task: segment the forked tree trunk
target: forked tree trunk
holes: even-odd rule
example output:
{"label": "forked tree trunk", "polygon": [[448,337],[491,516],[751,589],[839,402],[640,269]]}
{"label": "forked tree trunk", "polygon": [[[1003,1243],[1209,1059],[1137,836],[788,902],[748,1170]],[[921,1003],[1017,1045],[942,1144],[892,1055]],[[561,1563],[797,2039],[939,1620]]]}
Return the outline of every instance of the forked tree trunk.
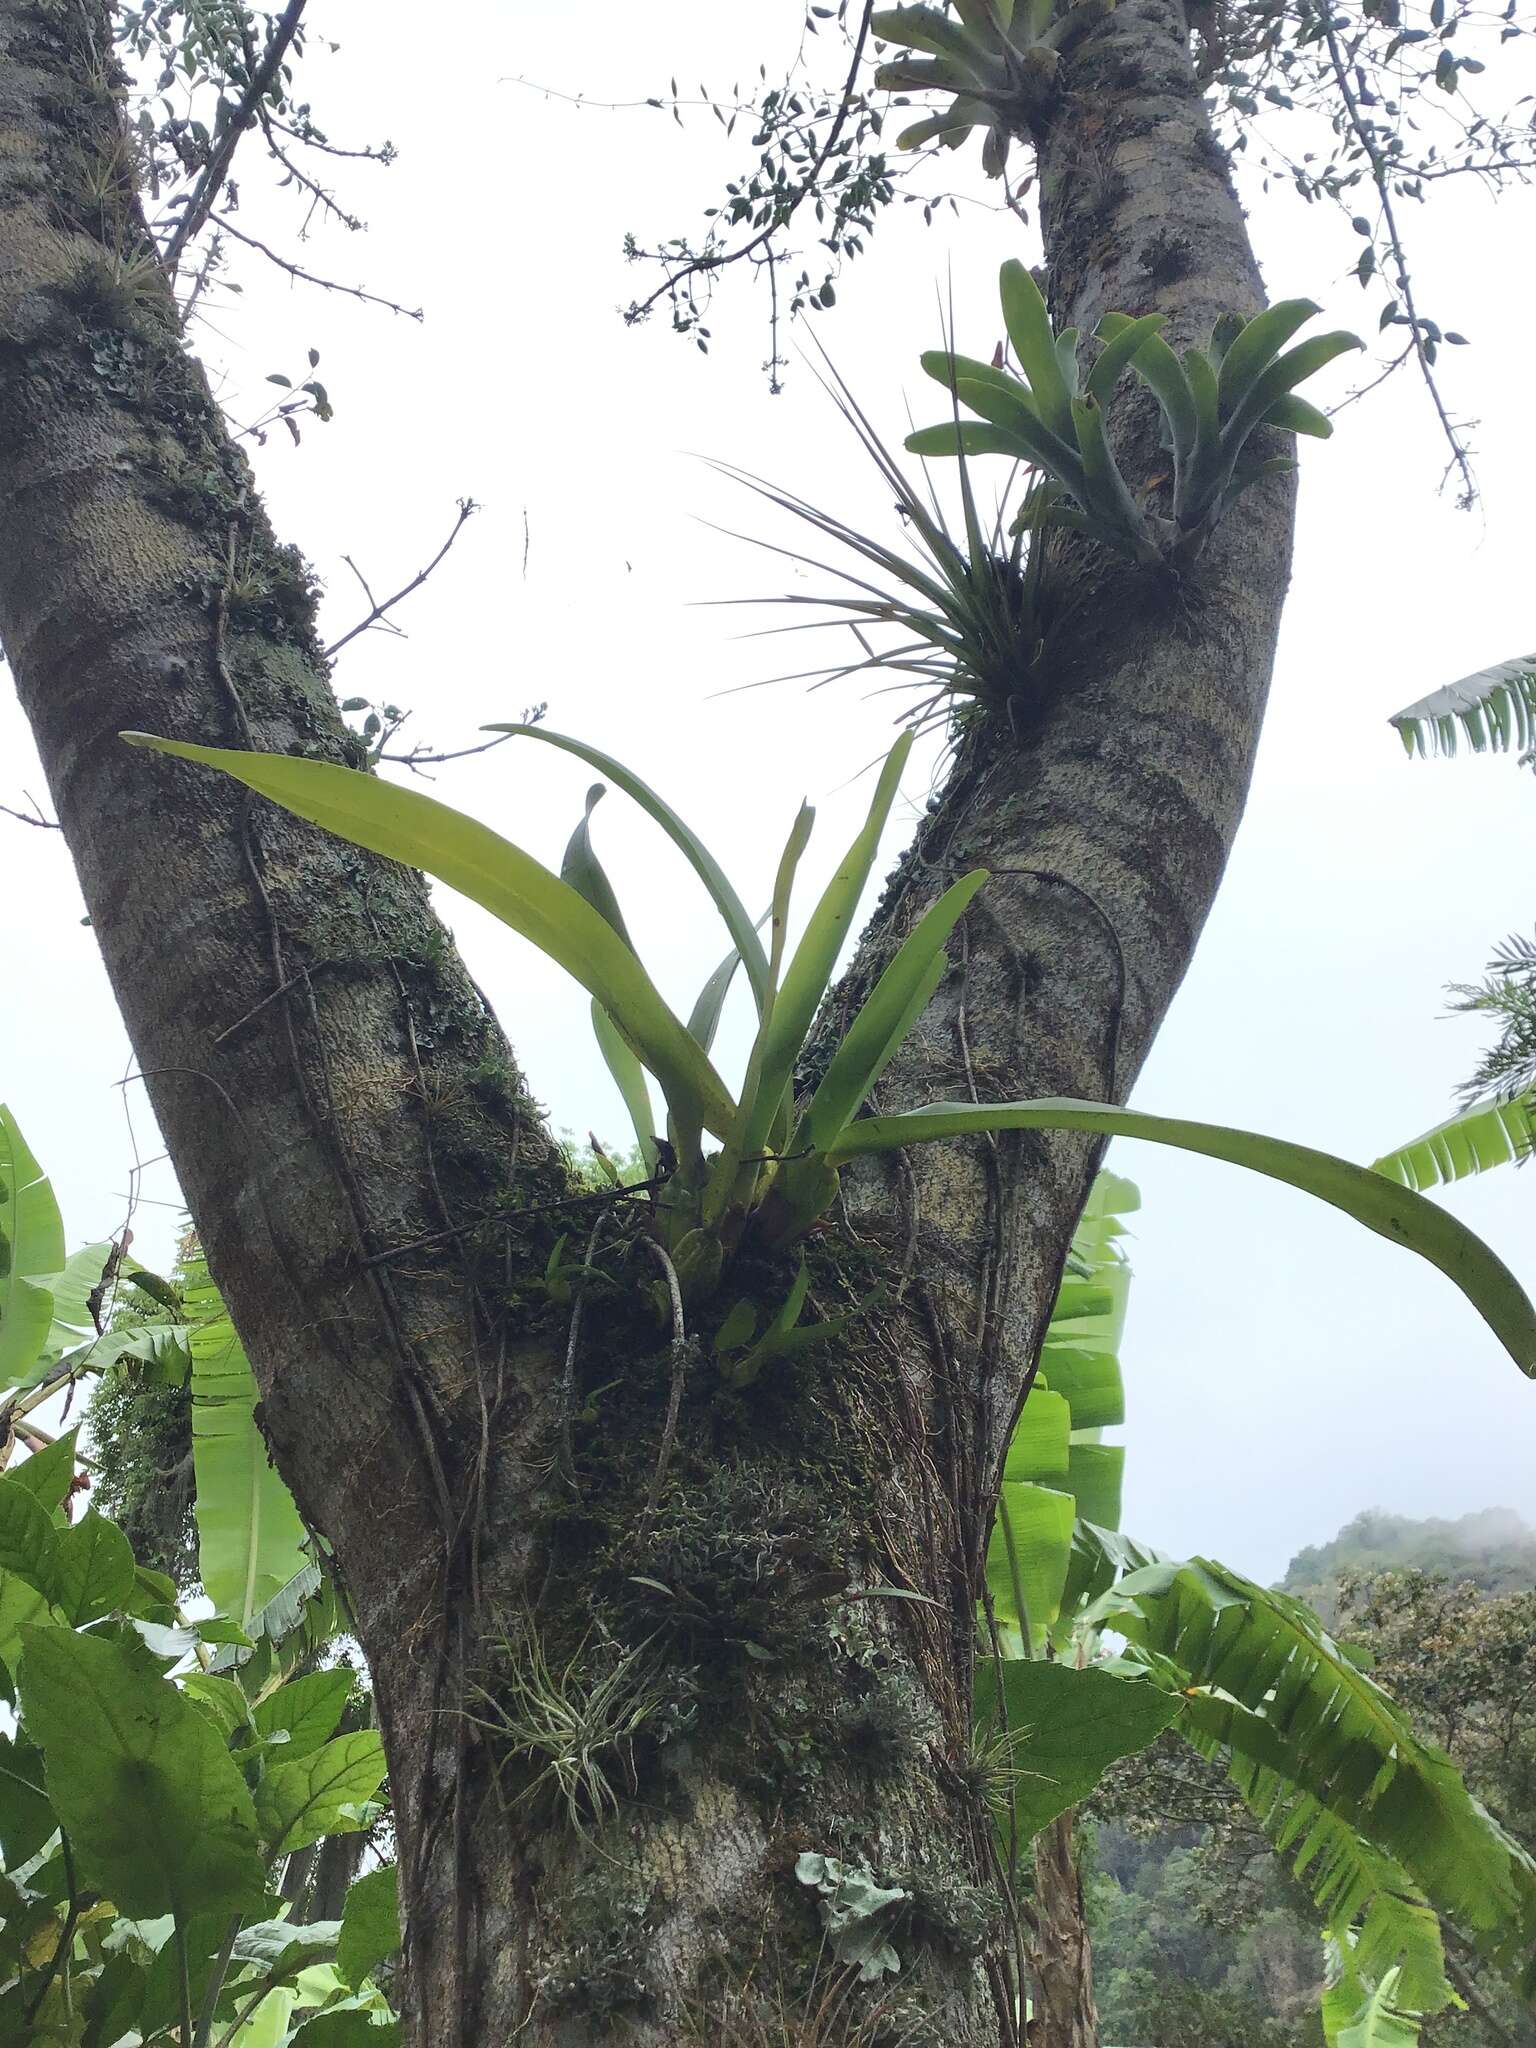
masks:
{"label": "forked tree trunk", "polygon": [[[943,1148],[850,1180],[849,1223],[817,1244],[816,1285],[828,1304],[878,1295],[845,1343],[736,1397],[697,1354],[668,1484],[648,1511],[667,1396],[669,1343],[616,1221],[584,1303],[572,1408],[562,1398],[573,1307],[542,1284],[559,1217],[405,1251],[426,1234],[570,1193],[508,1048],[412,876],[307,829],[213,776],[121,746],[121,728],[346,759],[302,561],[275,542],[154,269],[133,187],[102,0],[0,0],[0,629],[143,1074],[211,1263],[255,1365],[272,1449],[310,1521],[330,1538],[372,1670],[391,1769],[407,1930],[402,1996],[416,2048],[572,2048],[621,2032],[640,2044],[837,2039],[973,2048],[1008,2036],[1013,2001],[968,1733],[973,1611],[992,1488],[1095,1160],[1080,1141]],[[939,995],[883,1091],[891,1105],[958,1093],[1124,1095],[1179,982],[1221,874],[1247,787],[1287,572],[1292,496],[1276,483],[1245,496],[1189,590],[1063,551],[1078,597],[1046,700],[972,726],[941,804],[885,895],[847,984],[865,983],[956,865],[994,870]],[[1038,137],[1051,295],[1061,325],[1157,306],[1182,342],[1259,297],[1239,210],[1195,92],[1177,0],[1127,0],[1083,37]],[[861,1984],[824,1931],[803,1855],[832,1856],[900,1895],[879,1918],[902,1969]],[[547,1691],[590,1716],[592,1769],[559,1779]],[[735,1279],[772,1308],[789,1276],[767,1267]],[[862,1597],[895,1586],[927,1601]]]}

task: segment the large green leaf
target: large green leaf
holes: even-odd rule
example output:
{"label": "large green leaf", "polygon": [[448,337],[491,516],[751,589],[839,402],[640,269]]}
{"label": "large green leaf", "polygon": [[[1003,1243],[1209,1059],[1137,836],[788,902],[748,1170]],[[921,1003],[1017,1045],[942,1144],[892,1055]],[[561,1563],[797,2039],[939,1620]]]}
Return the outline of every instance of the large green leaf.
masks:
{"label": "large green leaf", "polygon": [[1528,1156],[1536,1146],[1536,1090],[1512,1097],[1483,1099],[1374,1162],[1373,1170],[1417,1191],[1458,1180]]}
{"label": "large green leaf", "polygon": [[1059,1614],[1071,1559],[1075,1505],[1069,1492],[1036,1484],[1005,1481],[1001,1487],[986,1559],[988,1588],[1007,1654],[1031,1655],[1041,1650]]}
{"label": "large green leaf", "polygon": [[801,1051],[831,979],[841,949],[850,932],[912,744],[913,734],[906,730],[896,742],[881,769],[864,823],[825,889],[788,964],[764,1021],[756,1061],[759,1070],[758,1091],[753,1116],[743,1135],[741,1152],[748,1156],[763,1149]]}
{"label": "large green leaf", "polygon": [[47,1794],[70,1839],[82,1881],[111,1899],[121,1914],[141,1920],[171,1912],[184,1923],[201,1914],[258,1910],[266,1894],[251,1798],[217,1731],[135,1647],[57,1627],[28,1627],[24,1633],[20,1694],[25,1732],[45,1753]]}
{"label": "large green leaf", "polygon": [[1389,1971],[1371,1993],[1345,2017],[1338,1993],[1343,1990],[1348,1996],[1364,1988],[1352,1977],[1325,1993],[1323,2004],[1325,2035],[1330,2048],[1415,2048],[1421,2037],[1419,2014],[1399,2008],[1402,1973],[1396,1969]]}
{"label": "large green leaf", "polygon": [[79,1522],[58,1531],[52,1558],[49,1590],[53,1602],[69,1626],[82,1626],[129,1604],[135,1584],[135,1565],[129,1542],[118,1527],[91,1508]]}
{"label": "large green leaf", "polygon": [[804,1141],[823,1152],[863,1104],[916,1021],[942,974],[944,949],[956,923],[987,878],[986,870],[976,869],[949,887],[921,918],[891,960],[842,1037],[808,1107],[802,1126]]}
{"label": "large green leaf", "polygon": [[357,1990],[380,1962],[400,1950],[401,1936],[396,1868],[387,1863],[359,1878],[347,1892],[336,1961],[341,1975]]}
{"label": "large green leaf", "polygon": [[1018,1838],[1025,1842],[1061,1813],[1082,1802],[1113,1762],[1142,1750],[1181,1715],[1181,1698],[1144,1678],[1118,1675],[1092,1665],[1080,1669],[1066,1663],[983,1657],[977,1661],[975,1714],[978,1728],[1005,1727],[1014,1742],[1013,1808]]}
{"label": "large green leaf", "polygon": [[333,1734],[355,1686],[355,1674],[344,1666],[291,1679],[264,1696],[251,1711],[252,1726],[265,1738],[281,1737],[280,1746],[273,1752],[275,1761],[289,1763],[318,1750]]}
{"label": "large green leaf", "polygon": [[1536,1378],[1536,1310],[1508,1268],[1481,1239],[1440,1208],[1383,1175],[1321,1151],[1231,1127],[1167,1118],[1107,1105],[1062,1098],[993,1104],[939,1103],[909,1113],[863,1119],[850,1124],[827,1153],[833,1167],[856,1155],[941,1139],[1001,1130],[1050,1129],[1139,1138],[1236,1164],[1299,1188],[1344,1211],[1368,1228],[1425,1258],[1449,1276],[1478,1310],[1523,1372]]}
{"label": "large green leaf", "polygon": [[331,1834],[358,1832],[372,1823],[374,1796],[384,1779],[385,1763],[381,1739],[375,1730],[335,1738],[303,1758],[269,1767],[256,1790],[256,1815],[271,1854],[285,1855]]}
{"label": "large green leaf", "polygon": [[70,1491],[75,1473],[78,1425],[13,1465],[7,1476],[36,1497],[45,1509],[51,1511],[61,1505]]}
{"label": "large green leaf", "polygon": [[33,1588],[46,1593],[51,1589],[53,1559],[59,1537],[50,1514],[30,1487],[15,1475],[0,1476],[0,1572],[17,1575]]}
{"label": "large green leaf", "polygon": [[200,1577],[218,1612],[247,1630],[257,1611],[306,1565],[305,1531],[292,1497],[274,1466],[255,1417],[258,1392],[246,1355],[202,1260],[189,1264],[183,1284],[191,1358],[192,1421]]}
{"label": "large green leaf", "polygon": [[1011,1482],[1030,1482],[1060,1488],[1066,1485],[1071,1455],[1072,1410],[1066,1397],[1037,1383],[1027,1398],[1008,1444],[1003,1477]]}
{"label": "large green leaf", "polygon": [[131,742],[217,768],[304,818],[386,858],[422,869],[474,900],[533,942],[594,995],[662,1086],[670,1103],[719,1136],[729,1128],[733,1103],[701,1048],[666,1004],[635,957],[604,918],[561,879],[489,828],[422,793],[337,764],[294,757],[205,747],[132,733]]}
{"label": "large green leaf", "polygon": [[721,915],[745,969],[761,1010],[767,990],[767,961],[755,925],[722,870],[703,843],[661,797],[613,757],[581,741],[539,725],[519,724],[493,724],[483,729],[525,736],[553,745],[576,756],[608,778],[637,802],[675,843],[701,880]]}
{"label": "large green leaf", "polygon": [[1445,686],[1394,714],[1389,722],[1398,730],[1409,754],[1454,756],[1460,735],[1475,751],[1529,750],[1536,745],[1536,653],[1500,662]]}
{"label": "large green leaf", "polygon": [[[599,1050],[625,1104],[648,1178],[656,1168],[655,1122],[644,1068],[629,1044],[595,997],[591,1005],[591,1019]],[[578,892],[607,921],[631,952],[633,946],[611,882],[591,842],[591,820],[596,804],[606,792],[599,783],[589,790],[582,819],[569,841],[561,864],[561,879]]]}
{"label": "large green leaf", "polygon": [[1172,1671],[1177,1681],[1203,1691],[1190,1702],[1190,1727],[1271,1775],[1264,1787],[1275,1814],[1259,1816],[1271,1826],[1299,1794],[1399,1864],[1437,1910],[1449,1914],[1481,1951],[1536,1973],[1536,1861],[1472,1799],[1451,1759],[1419,1738],[1394,1702],[1338,1650],[1310,1609],[1205,1559],[1133,1573],[1090,1613]]}
{"label": "large green leaf", "polygon": [[49,1181],[31,1153],[10,1111],[0,1104],[0,1388],[24,1383],[47,1341],[52,1321],[52,1296],[45,1277],[58,1272],[65,1264],[64,1229]]}

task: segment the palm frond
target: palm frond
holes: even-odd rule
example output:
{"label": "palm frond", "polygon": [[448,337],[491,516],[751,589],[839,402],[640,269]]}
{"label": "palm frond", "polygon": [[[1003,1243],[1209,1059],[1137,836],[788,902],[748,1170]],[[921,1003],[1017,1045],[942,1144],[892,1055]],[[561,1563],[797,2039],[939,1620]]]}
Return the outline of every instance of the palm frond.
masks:
{"label": "palm frond", "polygon": [[1409,755],[1454,757],[1463,738],[1474,752],[1519,750],[1523,762],[1536,762],[1536,653],[1508,659],[1451,683],[1394,714],[1389,722],[1399,731]]}

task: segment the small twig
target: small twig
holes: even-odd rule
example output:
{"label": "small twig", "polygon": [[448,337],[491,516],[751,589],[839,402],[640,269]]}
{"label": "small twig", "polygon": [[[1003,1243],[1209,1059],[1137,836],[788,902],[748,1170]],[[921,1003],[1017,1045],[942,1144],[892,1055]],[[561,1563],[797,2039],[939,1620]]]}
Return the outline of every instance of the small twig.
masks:
{"label": "small twig", "polygon": [[36,800],[26,791],[22,793],[33,807],[32,814],[16,810],[8,805],[0,804],[0,812],[28,825],[45,829],[62,830],[61,825],[45,816]]}
{"label": "small twig", "polygon": [[675,1266],[665,1248],[655,1238],[645,1237],[640,1240],[663,1267],[669,1292],[672,1321],[672,1371],[668,1405],[656,1464],[642,1516],[642,1528],[656,1508],[674,1448],[682,1398],[685,1389],[692,1348],[685,1327],[680,1285]]}
{"label": "small twig", "polygon": [[193,2036],[192,2048],[208,2048],[214,2024],[218,2000],[228,1974],[235,1944],[243,1924],[242,1915],[236,1913],[230,1921],[224,1940],[214,1961]]}
{"label": "small twig", "polygon": [[397,754],[382,752],[375,756],[377,760],[407,767],[415,773],[426,767],[438,765],[482,754],[504,744],[517,735],[510,733],[501,733],[485,742],[456,749],[434,752],[418,746],[405,753]]}
{"label": "small twig", "polygon": [[35,2019],[64,1958],[71,1952],[81,1910],[75,1865],[67,1832],[60,1831],[60,1843],[69,1900],[68,1912],[59,1937],[37,1988],[25,2009],[24,2020],[29,2024]]}
{"label": "small twig", "polygon": [[238,241],[261,254],[295,280],[315,285],[329,291],[336,291],[420,322],[425,318],[422,308],[412,309],[362,288],[312,273],[279,254],[268,245],[235,224],[228,214],[216,216],[218,226]]}
{"label": "small twig", "polygon": [[425,583],[450,551],[467,521],[481,508],[471,497],[458,500],[458,513],[454,526],[432,560],[404,585],[384,601],[374,601],[367,582],[350,557],[344,557],[369,597],[371,609],[364,618],[324,649],[326,659],[333,659],[348,643],[373,626],[385,620],[385,615],[404,599]]}
{"label": "small twig", "polygon": [[[216,1049],[250,1023],[272,1002],[308,980],[312,971],[307,965],[298,975],[283,981],[264,996],[247,1012],[219,1034],[212,1042],[212,1047]],[[322,967],[328,963],[322,961],[316,964]]]}
{"label": "small twig", "polygon": [[766,226],[739,247],[726,253],[708,253],[696,256],[668,276],[647,299],[630,308],[623,317],[629,325],[642,320],[662,298],[672,295],[690,278],[705,272],[716,273],[754,254],[773,240],[802,204],[814,192],[818,178],[842,134],[853,104],[854,90],[870,28],[874,0],[865,0],[854,48],[854,54],[835,120],[800,184],[789,198],[778,205]]}
{"label": "small twig", "polygon": [[1417,315],[1406,254],[1392,202],[1390,167],[1376,139],[1373,126],[1363,115],[1352,84],[1334,23],[1324,10],[1322,21],[1329,59],[1351,131],[1370,164],[1372,180],[1377,191],[1412,340],[1412,347],[1451,454],[1450,468],[1458,470],[1462,483],[1461,509],[1470,509],[1477,497],[1477,488],[1467,451],[1443,401]]}
{"label": "small twig", "polygon": [[375,1266],[409,1253],[466,1237],[484,1227],[493,1226],[509,1227],[533,1216],[600,1204],[610,1207],[620,1201],[652,1193],[664,1184],[662,1177],[605,1189],[514,1210],[488,1213],[468,1223],[431,1233],[374,1255],[363,1262],[367,1266]]}
{"label": "small twig", "polygon": [[238,144],[276,78],[283,59],[299,27],[306,0],[291,0],[271,32],[267,49],[221,139],[210,158],[161,259],[168,275],[174,276],[184,249],[206,222],[227,177]]}

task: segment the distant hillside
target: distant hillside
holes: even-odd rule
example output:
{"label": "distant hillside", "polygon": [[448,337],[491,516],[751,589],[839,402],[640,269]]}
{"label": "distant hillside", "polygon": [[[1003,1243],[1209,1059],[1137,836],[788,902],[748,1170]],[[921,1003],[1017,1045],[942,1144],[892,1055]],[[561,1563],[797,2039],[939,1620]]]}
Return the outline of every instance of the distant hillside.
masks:
{"label": "distant hillside", "polygon": [[1331,1542],[1302,1549],[1292,1560],[1281,1583],[1284,1590],[1328,1610],[1332,1584],[1343,1570],[1420,1569],[1475,1583],[1486,1594],[1527,1590],[1536,1585],[1536,1532],[1511,1508],[1489,1508],[1454,1519],[1417,1519],[1372,1508],[1353,1518]]}

